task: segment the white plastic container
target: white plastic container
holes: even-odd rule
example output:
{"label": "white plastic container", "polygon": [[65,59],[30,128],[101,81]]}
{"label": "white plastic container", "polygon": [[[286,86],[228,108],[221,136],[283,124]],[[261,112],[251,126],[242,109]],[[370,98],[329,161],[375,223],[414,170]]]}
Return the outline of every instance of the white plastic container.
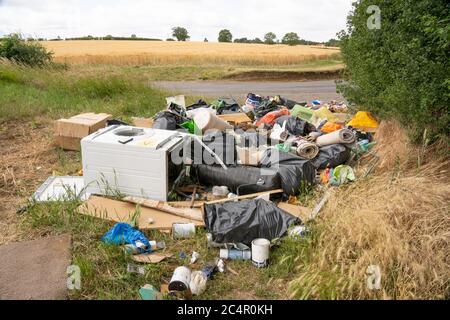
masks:
{"label": "white plastic container", "polygon": [[191,271],[188,267],[180,266],[175,269],[172,277],[170,281],[168,289],[171,291],[186,291],[190,286],[191,275]]}
{"label": "white plastic container", "polygon": [[255,267],[259,268],[263,268],[267,266],[268,258],[269,260],[270,245],[270,241],[266,239],[262,238],[260,238],[252,241],[252,262]]}
{"label": "white plastic container", "polygon": [[194,117],[194,121],[197,127],[204,132],[211,129],[215,129],[222,130],[231,129],[234,127],[233,126],[217,117],[217,116],[206,110],[200,110]]}

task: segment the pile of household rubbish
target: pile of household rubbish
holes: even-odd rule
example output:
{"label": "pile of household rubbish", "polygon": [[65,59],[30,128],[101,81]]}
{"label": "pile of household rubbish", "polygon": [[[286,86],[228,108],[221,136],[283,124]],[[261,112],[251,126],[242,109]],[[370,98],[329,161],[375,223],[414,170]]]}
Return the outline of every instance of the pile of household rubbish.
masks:
{"label": "pile of household rubbish", "polygon": [[[176,268],[170,282],[159,291],[150,284],[139,290],[142,299],[159,299],[162,292],[185,298],[192,294],[199,295],[206,290],[206,285],[216,272],[235,272],[224,263],[230,259],[251,260],[255,267],[262,268],[268,265],[271,245],[283,236],[300,237],[308,236],[307,220],[315,217],[324,203],[324,199],[314,208],[304,208],[297,200],[298,195],[314,185],[337,186],[354,181],[356,177],[352,166],[369,154],[374,144],[373,135],[379,124],[369,112],[360,111],[352,115],[345,103],[333,101],[326,103],[316,100],[309,103],[292,101],[279,96],[265,97],[250,93],[242,106],[232,98],[220,98],[210,103],[201,100],[187,106],[183,95],[167,98],[167,108],[155,115],[147,126],[159,134],[143,139],[148,132],[138,125],[131,126],[119,120],[108,119],[108,124],[116,134],[109,142],[108,127],[93,133],[81,141],[85,185],[95,170],[105,170],[99,173],[106,179],[111,170],[118,174],[113,179],[123,196],[119,199],[98,196],[101,190],[91,186],[92,195],[84,195],[85,204],[80,209],[81,213],[119,222],[101,238],[107,243],[124,246],[124,250],[138,263],[157,263],[172,256],[166,253],[165,242],[149,240],[140,230],[157,230],[171,232],[173,239],[184,239],[194,236],[197,227],[205,227],[207,231],[206,245],[210,248],[217,248],[218,258],[199,267],[197,251],[191,254],[189,264]],[[175,138],[180,138],[181,162],[171,161],[165,168],[164,157],[174,157]],[[133,186],[163,198],[139,197],[131,192]],[[141,157],[153,162],[155,167],[148,179],[144,177],[147,173]],[[128,272],[144,273],[145,269],[140,265],[128,264]],[[141,181],[161,181],[160,185],[140,186]],[[190,271],[195,265],[198,270]]]}

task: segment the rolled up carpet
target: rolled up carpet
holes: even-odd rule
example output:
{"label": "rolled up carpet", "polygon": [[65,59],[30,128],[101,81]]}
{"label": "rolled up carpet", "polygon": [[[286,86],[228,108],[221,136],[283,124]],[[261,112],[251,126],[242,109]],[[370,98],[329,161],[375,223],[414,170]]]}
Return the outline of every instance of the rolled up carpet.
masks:
{"label": "rolled up carpet", "polygon": [[355,136],[354,132],[348,129],[345,128],[325,135],[323,135],[317,138],[316,142],[319,147],[324,146],[341,143],[345,144],[349,144],[354,142],[356,137]]}
{"label": "rolled up carpet", "polygon": [[318,155],[319,151],[319,147],[314,143],[312,143],[306,140],[301,139],[301,140],[296,141],[297,146],[296,151],[297,155],[302,158],[305,159],[309,160],[313,159]]}

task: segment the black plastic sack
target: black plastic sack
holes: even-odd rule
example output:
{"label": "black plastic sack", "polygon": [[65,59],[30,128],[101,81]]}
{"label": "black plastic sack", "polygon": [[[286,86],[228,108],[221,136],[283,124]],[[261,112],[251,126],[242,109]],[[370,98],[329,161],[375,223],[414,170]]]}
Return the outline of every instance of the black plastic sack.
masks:
{"label": "black plastic sack", "polygon": [[333,168],[345,163],[349,160],[351,153],[350,149],[341,144],[335,144],[327,146],[321,147],[320,150],[319,155],[310,162],[315,166],[315,168],[318,170],[324,169],[328,167]]}
{"label": "black plastic sack", "polygon": [[261,161],[260,167],[244,166],[229,166],[227,170],[223,169],[221,166],[204,164],[199,164],[194,166],[200,183],[211,186],[219,185],[229,187],[234,193],[245,194],[267,191],[282,188],[285,196],[298,195],[302,186],[314,184],[316,173],[316,168],[312,165],[310,161],[302,159],[295,155],[288,153],[281,152],[275,149],[269,149],[265,153]]}
{"label": "black plastic sack", "polygon": [[[217,130],[208,130],[206,134],[203,136],[202,141],[227,165],[235,165],[237,162],[236,141],[234,136],[226,134],[227,133]],[[216,159],[213,163],[220,164]],[[198,143],[196,140],[195,142],[197,145]]]}
{"label": "black plastic sack", "polygon": [[232,98],[219,98],[219,99],[215,101],[211,104],[212,106],[216,111],[218,115],[234,113],[240,112],[240,107],[238,103]]}
{"label": "black plastic sack", "polygon": [[281,116],[275,120],[275,123],[280,124],[278,125],[283,126],[284,122],[287,121],[285,130],[286,129],[291,135],[296,136],[305,136],[312,132],[316,131],[316,127],[313,125],[297,117],[293,116]]}
{"label": "black plastic sack", "polygon": [[156,129],[169,130],[175,130],[177,129],[177,125],[182,123],[180,117],[168,111],[164,111],[159,113],[155,116],[154,121],[152,128]]}
{"label": "black plastic sack", "polygon": [[312,185],[315,183],[316,169],[310,161],[301,158],[293,154],[280,151],[276,149],[268,149],[261,160],[260,166],[265,168],[265,170],[271,169],[276,171],[281,181],[281,187],[285,195],[289,196],[293,195],[297,195],[301,192],[301,187],[305,187],[307,185]]}
{"label": "black plastic sack", "polygon": [[279,208],[272,202],[260,199],[254,200],[247,200],[236,202],[228,202],[220,204],[205,205],[205,213],[204,218],[206,227],[212,235],[212,240],[217,243],[242,243],[250,246],[253,240],[259,238],[263,238],[271,240],[284,236],[290,226],[301,223],[300,219],[291,215]]}
{"label": "black plastic sack", "polygon": [[258,120],[270,112],[281,109],[282,107],[277,104],[276,101],[267,99],[263,99],[261,102],[259,107],[254,109],[253,112],[255,116],[256,119]]}
{"label": "black plastic sack", "polygon": [[199,108],[203,108],[208,107],[208,104],[203,100],[201,99],[199,100],[195,103],[191,105],[186,107],[186,110],[193,110]]}
{"label": "black plastic sack", "polygon": [[263,171],[258,167],[244,166],[228,166],[227,170],[217,165],[198,164],[194,166],[199,182],[204,185],[215,186],[227,186],[232,192],[240,195],[268,191],[281,188],[281,182],[279,174],[276,170],[269,168]]}

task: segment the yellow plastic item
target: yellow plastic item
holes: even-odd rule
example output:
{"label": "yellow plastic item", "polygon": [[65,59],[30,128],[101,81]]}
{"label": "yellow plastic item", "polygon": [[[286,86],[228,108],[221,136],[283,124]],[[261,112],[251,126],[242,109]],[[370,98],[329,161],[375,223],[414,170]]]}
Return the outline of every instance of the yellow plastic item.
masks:
{"label": "yellow plastic item", "polygon": [[316,124],[322,120],[326,120],[330,122],[339,122],[339,118],[334,114],[327,109],[329,108],[323,107],[319,109],[314,111],[312,116],[311,121],[313,124]]}
{"label": "yellow plastic item", "polygon": [[344,126],[340,124],[332,122],[327,122],[326,124],[322,126],[321,131],[321,132],[326,133],[330,133],[344,128]]}
{"label": "yellow plastic item", "polygon": [[359,111],[347,125],[367,132],[371,132],[376,131],[379,125],[377,121],[369,112],[363,111]]}

